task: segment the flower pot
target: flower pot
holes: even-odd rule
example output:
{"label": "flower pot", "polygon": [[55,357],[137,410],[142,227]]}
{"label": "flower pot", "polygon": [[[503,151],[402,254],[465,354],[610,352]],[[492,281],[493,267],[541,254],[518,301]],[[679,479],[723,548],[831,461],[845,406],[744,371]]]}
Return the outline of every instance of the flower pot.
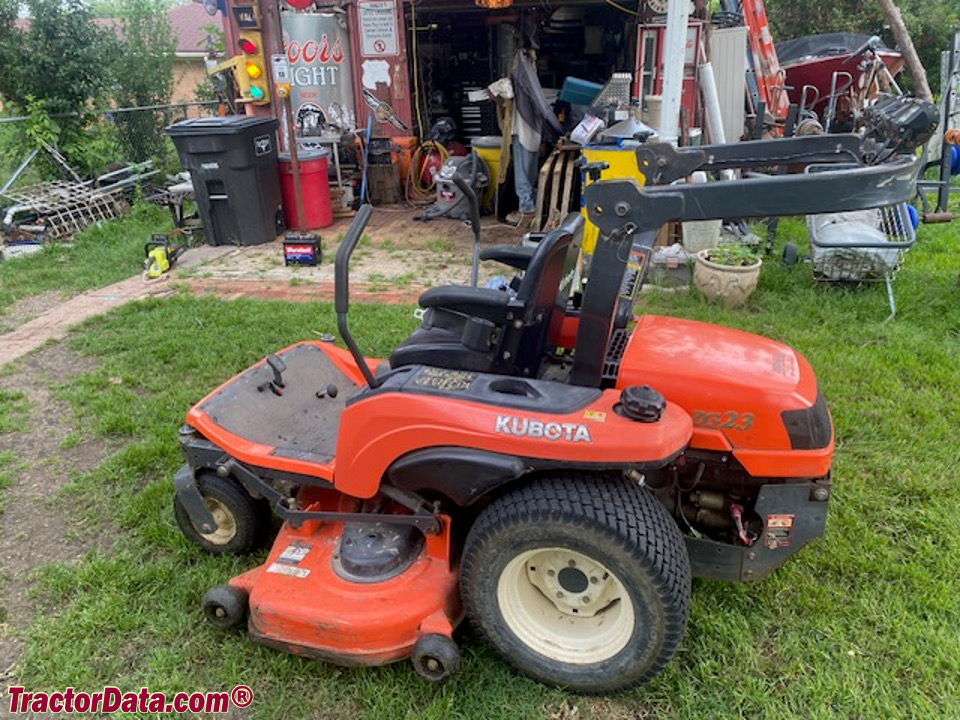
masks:
{"label": "flower pot", "polygon": [[694,284],[701,293],[710,300],[719,302],[727,307],[736,307],[744,304],[757,285],[762,264],[758,257],[755,264],[747,266],[733,266],[717,264],[706,259],[710,248],[697,252],[693,276]]}

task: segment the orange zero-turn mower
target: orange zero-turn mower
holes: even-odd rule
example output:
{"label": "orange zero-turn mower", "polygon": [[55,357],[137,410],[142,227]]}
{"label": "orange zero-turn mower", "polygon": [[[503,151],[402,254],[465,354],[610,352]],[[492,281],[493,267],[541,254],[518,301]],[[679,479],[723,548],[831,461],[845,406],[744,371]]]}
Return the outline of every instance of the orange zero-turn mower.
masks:
{"label": "orange zero-turn mower", "polygon": [[[439,681],[461,665],[453,632],[466,615],[507,661],[535,679],[578,692],[615,692],[651,679],[671,657],[685,632],[692,576],[730,580],[759,580],[825,530],[834,440],[830,417],[811,367],[801,355],[781,343],[730,329],[665,317],[630,319],[655,232],[667,220],[804,212],[871,207],[908,198],[919,165],[909,153],[869,166],[859,137],[834,135],[828,145],[816,138],[764,141],[754,147],[768,166],[781,159],[838,163],[834,171],[677,186],[600,179],[585,188],[588,211],[601,232],[584,292],[572,292],[583,220],[573,214],[530,250],[506,246],[483,252],[521,271],[509,289],[434,287],[422,294],[423,325],[382,363],[363,357],[348,330],[348,263],[372,210],[362,207],[337,253],[335,305],[345,350],[330,342],[305,342],[283,349],[222,385],[190,410],[180,438],[187,463],[176,476],[175,514],[185,535],[211,553],[247,553],[266,539],[273,511],[284,520],[266,562],[209,591],[202,601],[207,618],[219,628],[245,624],[255,642],[345,665],[377,665],[410,657],[418,674]],[[712,166],[711,147],[683,157],[654,145],[639,159],[663,169]],[[751,142],[736,145],[749,159]]]}

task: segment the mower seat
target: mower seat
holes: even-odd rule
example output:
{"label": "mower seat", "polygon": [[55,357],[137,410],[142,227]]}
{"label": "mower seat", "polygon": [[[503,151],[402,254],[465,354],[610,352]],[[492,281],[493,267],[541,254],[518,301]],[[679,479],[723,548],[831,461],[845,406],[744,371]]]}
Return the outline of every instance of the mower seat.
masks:
{"label": "mower seat", "polygon": [[488,248],[482,249],[479,256],[481,260],[492,260],[501,263],[518,270],[525,271],[527,268],[538,246],[532,245],[528,246],[522,245],[501,245]]}
{"label": "mower seat", "polygon": [[429,289],[420,296],[419,305],[425,309],[422,325],[390,355],[389,362],[392,369],[409,365],[426,365],[450,369],[536,377],[546,350],[546,341],[552,324],[561,322],[570,296],[583,230],[583,217],[572,212],[558,228],[546,234],[535,248],[490,248],[484,255],[525,271],[515,294],[504,290],[463,286],[443,286]]}

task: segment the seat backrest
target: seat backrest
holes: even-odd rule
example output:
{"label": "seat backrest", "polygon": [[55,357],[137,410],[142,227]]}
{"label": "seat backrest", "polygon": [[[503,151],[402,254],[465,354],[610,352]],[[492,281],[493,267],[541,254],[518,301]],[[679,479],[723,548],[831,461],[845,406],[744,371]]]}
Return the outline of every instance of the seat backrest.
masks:
{"label": "seat backrest", "polygon": [[511,350],[516,358],[516,365],[522,374],[536,375],[545,350],[546,339],[551,326],[562,322],[568,299],[571,295],[582,238],[584,223],[583,217],[578,213],[570,213],[559,227],[547,233],[539,243],[523,277],[516,298],[524,303],[524,327],[519,337],[512,342],[505,337],[505,345],[516,345]]}
{"label": "seat backrest", "polygon": [[428,309],[423,326],[390,355],[391,368],[414,364],[433,365],[446,368],[537,377],[546,350],[547,338],[553,322],[562,323],[575,276],[583,228],[583,218],[578,214],[570,214],[558,228],[546,234],[533,251],[515,297],[492,289],[449,286],[428,289],[420,298],[421,306]]}

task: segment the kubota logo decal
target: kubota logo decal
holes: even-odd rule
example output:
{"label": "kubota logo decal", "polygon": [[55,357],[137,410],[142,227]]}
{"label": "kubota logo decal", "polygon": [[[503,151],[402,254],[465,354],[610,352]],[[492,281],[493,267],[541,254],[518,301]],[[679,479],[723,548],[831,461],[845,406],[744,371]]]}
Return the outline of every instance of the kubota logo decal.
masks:
{"label": "kubota logo decal", "polygon": [[541,438],[556,441],[561,439],[572,442],[583,442],[592,443],[592,439],[586,425],[575,423],[544,422],[537,420],[512,416],[497,415],[495,432],[518,437]]}

